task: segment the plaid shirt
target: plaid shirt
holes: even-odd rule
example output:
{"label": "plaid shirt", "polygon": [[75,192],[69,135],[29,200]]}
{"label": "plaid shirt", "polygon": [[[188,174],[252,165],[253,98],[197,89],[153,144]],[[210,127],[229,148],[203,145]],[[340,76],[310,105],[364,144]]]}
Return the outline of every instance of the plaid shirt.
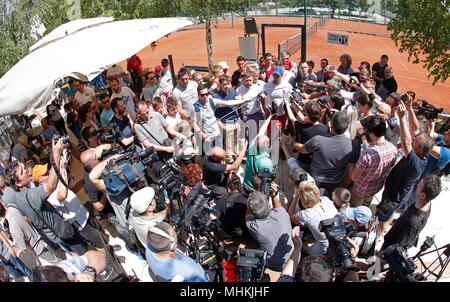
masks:
{"label": "plaid shirt", "polygon": [[390,170],[395,164],[397,152],[397,148],[390,142],[387,142],[381,145],[371,144],[361,155],[356,165],[357,168],[363,171],[361,175],[354,184],[357,192],[363,196],[370,196],[375,194],[382,189],[386,178]]}

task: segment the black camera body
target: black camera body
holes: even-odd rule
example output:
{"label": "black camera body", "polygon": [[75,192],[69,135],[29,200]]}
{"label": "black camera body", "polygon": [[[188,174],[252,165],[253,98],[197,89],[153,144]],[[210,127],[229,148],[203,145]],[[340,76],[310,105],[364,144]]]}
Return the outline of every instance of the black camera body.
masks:
{"label": "black camera body", "polygon": [[335,217],[330,219],[322,220],[319,225],[319,230],[325,233],[326,237],[329,242],[329,252],[331,259],[332,264],[334,268],[341,267],[346,271],[353,270],[356,268],[354,260],[350,252],[350,247],[347,238],[354,230],[354,227],[350,225],[346,226],[343,222],[341,216],[337,215]]}
{"label": "black camera body", "polygon": [[326,114],[331,118],[334,113],[333,109],[330,104],[330,98],[326,96],[325,97],[321,97],[317,99],[317,103],[324,109],[326,110]]}
{"label": "black camera body", "polygon": [[255,249],[248,249],[240,249],[238,253],[238,259],[237,263],[239,279],[239,282],[264,282],[264,272],[267,265],[267,251],[263,250]]}
{"label": "black camera body", "polygon": [[385,249],[381,258],[389,263],[389,271],[384,280],[386,282],[417,282],[413,276],[415,269],[414,263],[408,258],[406,254],[406,250],[398,244],[394,244]]}
{"label": "black camera body", "polygon": [[55,144],[59,142],[60,141],[65,145],[67,149],[71,149],[72,145],[70,139],[71,138],[67,135],[59,136],[61,135],[55,134],[52,139],[55,143]]}
{"label": "black camera body", "polygon": [[184,201],[183,208],[176,222],[178,230],[186,229],[190,229],[193,233],[203,233],[211,230],[211,224],[212,222],[208,214],[214,211],[208,205],[209,201],[213,199],[213,196],[211,191],[202,187],[202,183],[201,182],[194,185]]}
{"label": "black camera body", "polygon": [[267,199],[269,198],[271,191],[271,185],[272,181],[276,178],[276,174],[275,170],[271,170],[266,168],[265,169],[257,174],[261,181],[260,188],[260,192],[263,192]]}
{"label": "black camera body", "polygon": [[418,115],[421,115],[425,117],[425,119],[429,120],[433,120],[438,118],[439,114],[440,114],[443,112],[443,108],[437,108],[434,106],[430,104],[429,104],[427,100],[422,100],[421,105],[418,110]]}

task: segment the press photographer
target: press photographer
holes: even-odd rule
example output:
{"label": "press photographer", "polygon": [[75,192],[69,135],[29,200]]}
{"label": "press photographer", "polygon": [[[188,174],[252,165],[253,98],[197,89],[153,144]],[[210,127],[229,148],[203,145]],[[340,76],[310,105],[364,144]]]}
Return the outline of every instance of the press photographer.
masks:
{"label": "press photographer", "polygon": [[272,208],[269,207],[268,201],[264,194],[260,192],[254,192],[250,194],[247,203],[246,223],[248,230],[251,235],[258,243],[259,248],[267,250],[268,268],[276,272],[280,272],[284,264],[288,259],[293,249],[293,244],[291,236],[291,226],[287,212],[282,206],[279,200],[278,188],[274,183],[271,196],[273,204]]}
{"label": "press photographer", "polygon": [[[44,184],[34,188],[29,188],[32,181],[31,175],[25,173],[25,169],[24,165],[16,161],[8,164],[4,172],[7,182],[14,191],[14,195],[11,199],[11,205],[19,209],[21,213],[27,216],[38,231],[50,241],[56,248],[62,247],[70,250],[70,247],[79,244],[83,244],[82,238],[78,235],[76,229],[60,215],[56,209],[47,202],[47,198],[56,190],[58,182],[58,177],[53,166],[49,173],[48,179]],[[62,154],[65,148],[64,142],[60,141],[52,143],[52,155],[55,166],[59,167]]]}

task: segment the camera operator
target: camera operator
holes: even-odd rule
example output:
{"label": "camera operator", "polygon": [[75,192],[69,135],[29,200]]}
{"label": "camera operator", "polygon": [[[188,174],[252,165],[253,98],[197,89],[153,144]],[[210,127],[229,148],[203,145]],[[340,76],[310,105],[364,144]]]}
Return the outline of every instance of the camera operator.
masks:
{"label": "camera operator", "polygon": [[155,198],[155,193],[154,189],[150,187],[146,187],[133,193],[130,200],[130,204],[132,209],[130,216],[130,221],[133,228],[140,243],[145,247],[147,244],[147,235],[149,227],[153,226],[160,222],[164,220],[167,214],[167,210],[155,213],[157,206]]}
{"label": "camera operator", "polygon": [[437,197],[440,193],[442,188],[440,178],[435,175],[428,175],[418,184],[415,194],[415,204],[407,209],[394,224],[387,234],[385,236],[384,242],[381,250],[384,250],[392,244],[398,244],[407,249],[417,245],[418,240],[420,233],[427,223],[431,209],[431,201]]}
{"label": "camera operator", "polygon": [[[58,211],[65,221],[70,223],[78,232],[84,240],[82,245],[72,245],[71,249],[76,251],[80,256],[89,244],[100,252],[105,253],[105,248],[103,239],[100,234],[101,227],[97,220],[92,218],[76,194],[63,184],[60,180],[55,191],[48,197],[47,201]],[[69,150],[65,149],[60,160],[59,172],[63,181],[68,185],[68,167],[70,158],[68,154]],[[48,169],[40,169],[37,173],[33,173],[33,177],[39,180],[39,184],[44,184],[49,180],[45,175]]]}
{"label": "camera operator", "polygon": [[[43,184],[35,188],[28,188],[33,179],[25,172],[24,166],[16,161],[9,164],[5,170],[5,177],[11,188],[15,191],[10,203],[17,208],[21,213],[29,218],[31,222],[41,234],[46,236],[51,242],[57,246],[68,247],[83,244],[83,241],[72,225],[63,219],[56,209],[47,202],[47,198],[57,189],[58,179],[55,171],[53,167],[49,174],[48,180]],[[60,160],[65,146],[60,139],[57,143],[53,143],[52,148],[53,155],[56,166],[60,166]]]}
{"label": "camera operator", "polygon": [[221,227],[225,232],[233,237],[248,237],[248,233],[246,225],[245,216],[247,209],[247,196],[243,194],[243,188],[240,179],[236,174],[232,173],[228,182],[227,188],[228,192],[228,196],[218,200],[215,207],[219,221],[220,221]]}
{"label": "camera operator", "polygon": [[406,115],[407,109],[401,100],[398,107],[398,115],[400,119],[401,143],[404,156],[394,167],[389,174],[386,180],[381,202],[377,207],[377,213],[380,223],[377,232],[379,240],[377,245],[381,244],[381,237],[386,229],[391,218],[397,209],[406,206],[409,199],[413,191],[414,185],[425,169],[428,157],[433,145],[433,139],[426,133],[416,135],[413,140],[411,137],[411,132],[407,125],[407,120]]}
{"label": "camera operator", "polygon": [[257,241],[260,248],[267,251],[268,267],[272,271],[280,272],[284,264],[287,260],[292,252],[293,248],[293,244],[291,236],[291,226],[288,214],[279,201],[279,197],[278,186],[272,182],[271,198],[274,206],[270,209],[269,202],[266,197],[262,192],[255,192],[251,193],[247,201],[247,207],[246,222],[247,228],[252,237]]}
{"label": "camera operator", "polygon": [[[102,177],[102,172],[106,167],[109,161],[113,160],[121,156],[120,154],[116,154],[103,161],[99,162],[95,159],[95,164],[91,165],[92,170],[89,174],[89,179],[93,186],[99,191],[104,194],[112,207],[116,216],[118,224],[115,225],[119,233],[129,235],[124,231],[127,227],[126,209],[128,204],[128,197],[129,193],[128,190],[125,190],[116,196],[109,194],[106,188],[105,182]],[[100,152],[99,147],[96,152]]]}
{"label": "camera operator", "polygon": [[238,170],[241,164],[243,158],[247,149],[247,143],[244,138],[244,140],[240,140],[240,151],[238,156],[234,162],[230,165],[225,163],[226,157],[226,151],[219,147],[214,147],[211,151],[211,156],[205,156],[202,164],[203,168],[203,181],[210,191],[211,190],[216,200],[225,197],[227,194],[227,182],[229,173],[233,171]]}
{"label": "camera operator", "polygon": [[450,161],[450,130],[448,130],[442,135],[434,132],[435,124],[433,120],[427,119],[425,123],[425,132],[429,134],[433,138],[435,143],[430,153],[431,156],[428,159],[427,166],[423,172],[422,177],[426,176],[436,169],[443,170],[447,166]]}
{"label": "camera operator", "polygon": [[99,274],[100,274],[105,270],[106,262],[106,258],[105,254],[98,251],[87,251],[85,254],[65,260],[55,266],[40,266],[33,270],[32,282],[94,282]]}
{"label": "camera operator", "polygon": [[282,141],[304,154],[312,153],[311,174],[319,187],[327,190],[327,196],[330,196],[334,189],[349,178],[359,157],[360,147],[358,143],[347,137],[345,133],[349,125],[349,120],[346,112],[336,112],[333,116],[331,122],[331,131],[332,135],[322,136],[316,136],[309,140],[306,144],[296,143],[292,138],[285,135],[282,136]]}
{"label": "camera operator", "polygon": [[110,127],[114,127],[114,126],[118,127],[118,131],[116,134],[116,139],[124,146],[129,146],[133,144],[133,143],[137,143],[136,139],[133,133],[134,126],[134,122],[129,112],[128,112],[123,99],[121,98],[115,98],[111,100],[110,106],[114,113],[114,115],[111,119],[110,123]]}
{"label": "camera operator", "polygon": [[175,280],[185,282],[207,282],[209,281],[202,267],[192,259],[182,254],[177,248],[177,235],[172,226],[165,222],[161,222],[148,229],[146,249],[146,258],[152,275],[156,277],[156,281],[170,281],[177,277]]}
{"label": "camera operator", "polygon": [[[295,227],[292,231],[292,237],[294,244],[294,249],[290,257],[284,266],[280,277],[277,282],[333,282],[333,271],[329,263],[324,260],[321,256],[307,256],[300,261],[301,257],[301,252],[303,244],[300,234],[300,227]],[[354,271],[348,271],[344,281],[345,282],[359,281],[358,273]],[[359,247],[354,242],[354,241],[348,238],[351,253],[355,258],[359,251]]]}
{"label": "camera operator", "polygon": [[244,187],[244,191],[249,194],[255,190],[252,184],[252,180],[253,176],[267,169],[269,171],[273,171],[273,164],[270,155],[270,139],[265,135],[268,127],[272,118],[272,114],[265,122],[261,127],[257,135],[250,145],[247,154],[247,160],[245,168],[245,174],[243,183]]}
{"label": "camera operator", "polygon": [[[319,231],[319,224],[321,220],[332,218],[339,214],[331,200],[325,196],[321,196],[318,187],[314,184],[306,181],[299,183],[299,189],[290,206],[288,212],[292,223],[303,227],[307,227],[311,232],[316,242],[309,248],[309,255],[321,255],[325,254],[328,247],[328,241],[326,238],[324,233]],[[304,209],[305,210],[300,210],[298,204],[300,201]]]}

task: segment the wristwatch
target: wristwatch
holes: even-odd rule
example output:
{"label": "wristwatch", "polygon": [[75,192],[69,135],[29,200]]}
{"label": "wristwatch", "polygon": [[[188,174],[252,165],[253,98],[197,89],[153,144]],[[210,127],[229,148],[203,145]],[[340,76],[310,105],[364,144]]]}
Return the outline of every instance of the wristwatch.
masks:
{"label": "wristwatch", "polygon": [[97,277],[97,272],[95,268],[91,266],[87,265],[86,265],[83,272],[93,273],[94,275],[94,279],[98,278]]}

